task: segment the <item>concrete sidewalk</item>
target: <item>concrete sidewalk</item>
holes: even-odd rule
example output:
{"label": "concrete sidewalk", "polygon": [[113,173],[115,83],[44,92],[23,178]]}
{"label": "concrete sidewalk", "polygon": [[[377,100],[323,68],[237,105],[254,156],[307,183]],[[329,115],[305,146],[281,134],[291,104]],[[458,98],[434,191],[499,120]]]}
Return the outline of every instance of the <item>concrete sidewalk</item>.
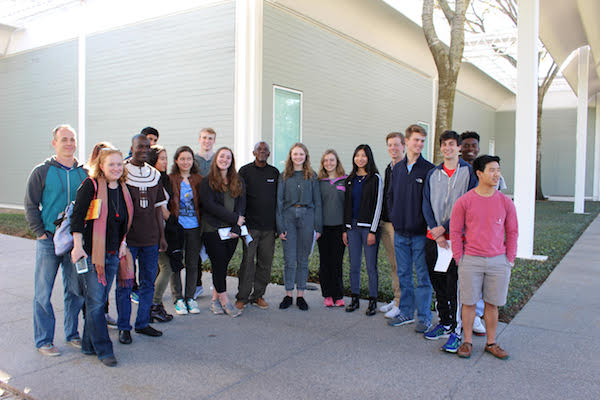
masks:
{"label": "concrete sidewalk", "polygon": [[[238,319],[212,315],[208,310],[209,296],[200,297],[200,315],[176,316],[171,323],[154,325],[165,332],[162,338],[149,338],[133,333],[133,345],[118,344],[117,331],[110,331],[119,365],[115,368],[106,368],[94,357],[84,355],[65,344],[62,328],[62,286],[58,278],[52,299],[57,319],[55,343],[62,352],[61,357],[47,358],[40,355],[33,346],[32,317],[34,241],[0,235],[0,373],[11,376],[10,385],[21,389],[28,388],[36,399],[93,399],[98,398],[127,399],[386,399],[417,398],[530,399],[599,398],[600,345],[594,340],[599,327],[600,254],[596,250],[600,237],[600,221],[596,219],[532,299],[511,324],[499,326],[498,342],[512,355],[509,361],[500,361],[483,352],[484,338],[474,338],[474,354],[468,361],[440,351],[443,341],[428,341],[414,331],[414,325],[394,328],[387,326],[382,315],[365,317],[366,300],[357,312],[347,314],[341,309],[325,309],[319,292],[308,292],[306,297],[311,309],[305,313],[295,307],[282,311],[276,308],[284,293],[282,286],[269,285],[266,298],[272,308],[266,311],[250,306]],[[237,279],[227,278],[231,299],[237,288]],[[165,305],[172,311],[170,299],[165,295]],[[205,274],[205,287],[210,287],[210,276]]]}

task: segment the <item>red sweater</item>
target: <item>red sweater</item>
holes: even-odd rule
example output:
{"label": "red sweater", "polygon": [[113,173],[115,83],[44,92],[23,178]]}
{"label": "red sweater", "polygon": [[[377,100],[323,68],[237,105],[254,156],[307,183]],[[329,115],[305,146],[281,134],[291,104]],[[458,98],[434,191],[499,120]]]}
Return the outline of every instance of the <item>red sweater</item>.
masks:
{"label": "red sweater", "polygon": [[514,262],[516,255],[518,231],[518,225],[515,206],[510,198],[498,191],[490,197],[484,197],[476,193],[474,188],[458,199],[453,208],[450,220],[450,237],[454,259],[458,261],[464,254],[476,256],[491,257],[505,254],[510,262]]}

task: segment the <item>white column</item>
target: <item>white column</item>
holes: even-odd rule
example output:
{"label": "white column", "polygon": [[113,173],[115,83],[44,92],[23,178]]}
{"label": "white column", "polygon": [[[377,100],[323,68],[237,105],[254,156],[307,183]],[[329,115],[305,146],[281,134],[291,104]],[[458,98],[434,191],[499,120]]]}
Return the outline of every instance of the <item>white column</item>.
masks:
{"label": "white column", "polygon": [[519,1],[518,25],[517,74],[516,117],[514,187],[514,202],[516,207],[519,229],[517,256],[521,258],[533,258],[535,203],[536,140],[537,112],[538,51],[537,47],[539,20],[539,0]]}
{"label": "white column", "polygon": [[262,106],[262,43],[263,21],[263,0],[237,0],[236,6],[235,53],[235,100],[234,123],[234,150],[238,168],[252,159],[252,152],[254,144],[261,138]]}
{"label": "white column", "polygon": [[81,7],[80,26],[78,40],[78,130],[78,160],[81,162],[86,162],[86,101],[85,103],[86,91],[86,39],[85,30],[86,16],[85,1],[81,0]]}
{"label": "white column", "polygon": [[585,191],[585,175],[586,163],[587,141],[587,122],[588,100],[589,55],[589,46],[584,46],[579,48],[578,61],[578,93],[576,135],[575,195],[574,213],[580,214],[584,213]]}
{"label": "white column", "polygon": [[594,168],[593,172],[594,176],[593,183],[593,201],[600,201],[600,93],[597,93],[595,99],[595,137],[594,160]]}

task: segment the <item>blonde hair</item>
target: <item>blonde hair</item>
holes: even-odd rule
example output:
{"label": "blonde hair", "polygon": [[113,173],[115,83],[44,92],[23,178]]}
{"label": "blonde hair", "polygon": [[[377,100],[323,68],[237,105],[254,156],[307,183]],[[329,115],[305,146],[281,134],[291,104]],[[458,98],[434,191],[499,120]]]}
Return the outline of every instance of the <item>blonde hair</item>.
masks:
{"label": "blonde hair", "polygon": [[304,179],[311,179],[315,173],[312,169],[310,163],[310,158],[309,153],[307,147],[303,143],[297,142],[290,148],[286,162],[285,167],[283,174],[283,178],[286,179],[290,178],[294,173],[294,169],[293,162],[291,158],[291,155],[294,148],[301,148],[305,153],[306,158],[303,164],[303,171]]}
{"label": "blonde hair", "polygon": [[[105,147],[100,149],[98,155],[91,163],[89,173],[89,177],[95,179],[101,178],[105,178],[105,175],[101,168],[101,166],[106,158],[111,155],[117,154],[123,158],[121,151],[111,146],[112,147]],[[125,183],[127,176],[127,169],[123,166],[123,172],[121,176],[118,180],[119,183]]]}
{"label": "blonde hair", "polygon": [[324,167],[324,162],[326,155],[333,154],[336,159],[336,167],[335,171],[336,177],[340,177],[345,175],[345,171],[342,165],[339,157],[337,153],[334,149],[327,149],[324,153],[321,159],[320,164],[320,169],[318,174],[318,178],[321,179],[328,178],[328,173]]}

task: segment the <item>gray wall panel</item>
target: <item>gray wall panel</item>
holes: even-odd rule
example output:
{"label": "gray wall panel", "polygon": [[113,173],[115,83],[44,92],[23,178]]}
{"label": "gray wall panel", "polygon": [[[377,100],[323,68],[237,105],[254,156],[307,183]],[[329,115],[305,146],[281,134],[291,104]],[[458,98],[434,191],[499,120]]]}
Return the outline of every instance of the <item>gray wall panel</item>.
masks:
{"label": "gray wall panel", "polygon": [[[549,109],[543,111],[542,120],[542,188],[546,196],[574,196],[575,166],[575,155],[576,109]],[[509,187],[509,192],[512,192],[514,177],[514,146],[515,112],[497,112],[496,117],[496,142],[497,154],[502,157],[502,168]],[[588,128],[586,166],[586,196],[591,196],[593,192],[593,172],[594,126],[595,122],[594,109],[590,108],[588,112]]]}
{"label": "gray wall panel", "polygon": [[476,131],[480,136],[480,148],[481,154],[487,154],[489,151],[489,139],[494,136],[495,122],[495,113],[494,109],[468,97],[462,94],[457,92],[455,97],[455,101],[453,123],[453,130],[460,134],[465,131]]}
{"label": "gray wall panel", "polygon": [[331,146],[337,150],[346,169],[351,169],[351,156],[354,149],[359,143],[369,143],[373,149],[379,169],[383,170],[389,158],[385,148],[385,135],[392,130],[403,131],[410,124],[419,120],[431,123],[431,81],[388,59],[323,28],[265,3],[264,12],[263,96],[263,138],[272,144],[273,84],[303,91],[303,142],[307,144],[312,156],[312,165],[317,168],[322,152]]}
{"label": "gray wall panel", "polygon": [[[171,157],[177,145],[187,144],[197,149],[198,130],[202,127],[211,126],[217,130],[217,145],[233,145],[235,28],[235,4],[230,2],[125,27],[89,36],[87,42],[87,125],[87,154],[97,141],[109,140],[127,153],[131,136],[147,125],[155,126],[161,131],[160,143],[166,146]],[[0,148],[0,186],[13,189],[0,191],[0,203],[22,204],[26,177],[34,165],[53,153],[50,143],[50,130],[59,123],[69,122],[77,129],[77,42],[71,42],[51,46],[0,60],[0,132],[3,144]]]}
{"label": "gray wall panel", "polygon": [[77,129],[77,45],[72,41],[9,57],[0,59],[0,138],[2,145],[0,149],[0,185],[0,203],[19,205],[23,204],[27,176],[34,166],[53,154],[51,130],[60,123],[69,123]]}
{"label": "gray wall panel", "polygon": [[235,6],[232,2],[171,16],[91,36],[88,40],[87,103],[87,146],[89,150],[99,140],[110,140],[124,150],[129,148],[131,136],[147,125],[155,126],[161,133],[159,143],[167,147],[170,159],[176,147],[185,144],[192,146],[196,151],[199,128],[211,125],[217,132],[217,145],[233,145],[234,69],[234,46]]}

